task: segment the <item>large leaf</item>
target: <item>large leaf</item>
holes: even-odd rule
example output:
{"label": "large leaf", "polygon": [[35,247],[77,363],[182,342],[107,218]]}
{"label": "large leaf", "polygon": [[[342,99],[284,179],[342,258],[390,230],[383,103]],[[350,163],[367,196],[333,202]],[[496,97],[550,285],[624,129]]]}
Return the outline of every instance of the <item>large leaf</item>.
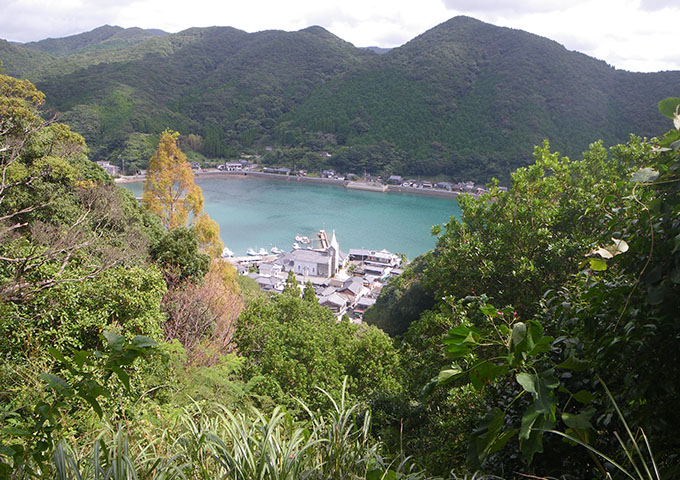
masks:
{"label": "large leaf", "polygon": [[516,375],[516,379],[518,383],[522,386],[525,391],[532,394],[536,394],[538,390],[537,386],[538,380],[537,376],[529,373],[522,372]]}
{"label": "large leaf", "polygon": [[142,348],[157,347],[157,342],[150,338],[146,336],[135,336],[132,340],[132,345],[138,348]]}
{"label": "large leaf", "polygon": [[565,412],[562,413],[562,419],[567,426],[574,429],[581,430],[593,429],[590,420],[595,413],[595,409],[591,408],[579,414],[573,414]]}
{"label": "large leaf", "polygon": [[492,362],[487,360],[483,360],[478,362],[471,367],[469,374],[470,381],[475,389],[479,390],[484,386],[495,379],[500,375],[504,373],[508,369],[502,365],[497,365]]}
{"label": "large leaf", "polygon": [[641,183],[652,182],[659,177],[659,172],[652,168],[646,167],[634,172],[631,176],[631,181],[637,183]]}
{"label": "large leaf", "polygon": [[455,364],[454,363],[450,369],[441,370],[438,375],[437,379],[437,383],[440,385],[447,383],[454,379],[462,373],[462,369]]}
{"label": "large leaf", "polygon": [[69,384],[65,380],[58,376],[51,374],[45,373],[41,373],[40,377],[47,382],[50,387],[58,393],[66,397],[70,397],[74,394],[73,390]]}
{"label": "large leaf", "polygon": [[590,269],[594,271],[605,271],[607,268],[607,264],[605,260],[598,258],[589,258]]}
{"label": "large leaf", "polygon": [[676,97],[670,97],[660,101],[658,104],[659,111],[665,116],[672,119],[678,114],[680,102],[680,98]]}
{"label": "large leaf", "polygon": [[108,346],[112,351],[117,352],[121,351],[125,343],[125,337],[114,332],[106,331],[101,334],[107,342]]}
{"label": "large leaf", "polygon": [[579,372],[586,370],[590,366],[590,362],[576,358],[574,355],[572,355],[564,361],[557,365],[556,364],[556,368],[565,369]]}

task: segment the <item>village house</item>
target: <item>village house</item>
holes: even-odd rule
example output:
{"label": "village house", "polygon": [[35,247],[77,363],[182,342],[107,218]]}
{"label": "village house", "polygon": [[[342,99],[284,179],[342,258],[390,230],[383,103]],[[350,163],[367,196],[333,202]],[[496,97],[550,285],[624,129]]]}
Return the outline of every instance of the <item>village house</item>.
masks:
{"label": "village house", "polygon": [[228,162],[223,165],[223,170],[231,172],[240,171],[244,170],[243,169],[243,164],[240,162]]}
{"label": "village house", "polygon": [[385,266],[398,266],[401,261],[400,257],[384,249],[379,251],[363,249],[350,249],[349,256],[350,261],[358,261],[367,264],[375,264]]}
{"label": "village house", "polygon": [[291,169],[284,167],[264,167],[262,172],[268,173],[272,173],[284,175],[289,175],[291,171]]}
{"label": "village house", "polygon": [[110,164],[110,162],[106,161],[97,161],[96,163],[104,169],[109,175],[114,176],[119,174],[121,169],[117,166]]}

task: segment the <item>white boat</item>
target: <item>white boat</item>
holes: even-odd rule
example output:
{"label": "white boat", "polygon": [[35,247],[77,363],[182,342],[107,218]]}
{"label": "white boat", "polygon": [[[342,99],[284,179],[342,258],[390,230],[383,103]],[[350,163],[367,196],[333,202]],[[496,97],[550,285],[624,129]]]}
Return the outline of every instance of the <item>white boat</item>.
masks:
{"label": "white boat", "polygon": [[293,249],[298,250],[296,249],[300,249],[300,245],[296,242],[294,242],[292,246],[293,246]]}
{"label": "white boat", "polygon": [[246,254],[252,256],[256,256],[258,255],[256,251],[252,248],[248,248],[246,251]]}
{"label": "white boat", "polygon": [[268,254],[267,250],[264,248],[260,248],[257,253],[258,255],[263,256]]}
{"label": "white boat", "polygon": [[229,249],[230,248],[225,247],[223,250],[222,255],[220,255],[224,258],[232,257],[234,256],[234,252]]}
{"label": "white boat", "polygon": [[284,253],[283,250],[280,249],[275,246],[270,249],[270,250],[272,254],[278,255]]}
{"label": "white boat", "polygon": [[295,238],[296,242],[298,242],[304,244],[308,244],[310,243],[310,239],[309,238],[305,236],[301,236],[297,235]]}

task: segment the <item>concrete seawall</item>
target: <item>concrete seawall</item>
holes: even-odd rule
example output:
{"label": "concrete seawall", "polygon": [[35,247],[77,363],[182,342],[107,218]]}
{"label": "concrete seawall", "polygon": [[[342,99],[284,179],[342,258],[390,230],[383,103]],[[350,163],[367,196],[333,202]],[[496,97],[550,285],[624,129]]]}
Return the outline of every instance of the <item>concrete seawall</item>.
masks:
{"label": "concrete seawall", "polygon": [[[477,197],[477,193],[467,193],[455,191],[416,188],[397,185],[385,185],[373,184],[328,178],[310,177],[251,171],[231,172],[220,171],[216,170],[206,170],[194,172],[195,177],[213,177],[228,176],[248,178],[260,177],[273,179],[283,181],[330,185],[343,186],[349,189],[369,191],[380,193],[387,193],[391,192],[440,197],[454,198],[460,195],[471,195]],[[143,181],[145,177],[138,174],[138,176],[124,177],[115,179],[116,183],[122,183]]]}
{"label": "concrete seawall", "polygon": [[374,184],[370,184],[362,182],[347,182],[345,187],[349,189],[361,190],[379,192],[384,192],[388,191],[388,187],[385,185]]}

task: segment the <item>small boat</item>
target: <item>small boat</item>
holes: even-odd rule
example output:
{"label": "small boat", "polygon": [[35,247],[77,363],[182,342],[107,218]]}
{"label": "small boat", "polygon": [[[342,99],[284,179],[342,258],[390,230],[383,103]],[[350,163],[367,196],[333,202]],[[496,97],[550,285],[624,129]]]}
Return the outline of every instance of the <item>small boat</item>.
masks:
{"label": "small boat", "polygon": [[278,255],[284,253],[283,250],[280,249],[275,246],[270,249],[270,250],[272,254]]}
{"label": "small boat", "polygon": [[295,237],[296,242],[298,242],[304,244],[308,244],[310,243],[310,239],[308,237],[304,236],[299,236],[299,235]]}
{"label": "small boat", "polygon": [[257,253],[258,255],[263,256],[268,254],[268,251],[264,248],[260,248]]}
{"label": "small boat", "polygon": [[222,255],[220,255],[224,258],[232,257],[234,256],[234,252],[228,248],[226,246],[223,250]]}
{"label": "small boat", "polygon": [[256,256],[258,255],[256,251],[252,248],[248,248],[246,251],[246,254],[250,256]]}
{"label": "small boat", "polygon": [[300,249],[300,245],[296,242],[294,242],[292,246],[293,246],[293,249],[298,250],[296,249]]}

